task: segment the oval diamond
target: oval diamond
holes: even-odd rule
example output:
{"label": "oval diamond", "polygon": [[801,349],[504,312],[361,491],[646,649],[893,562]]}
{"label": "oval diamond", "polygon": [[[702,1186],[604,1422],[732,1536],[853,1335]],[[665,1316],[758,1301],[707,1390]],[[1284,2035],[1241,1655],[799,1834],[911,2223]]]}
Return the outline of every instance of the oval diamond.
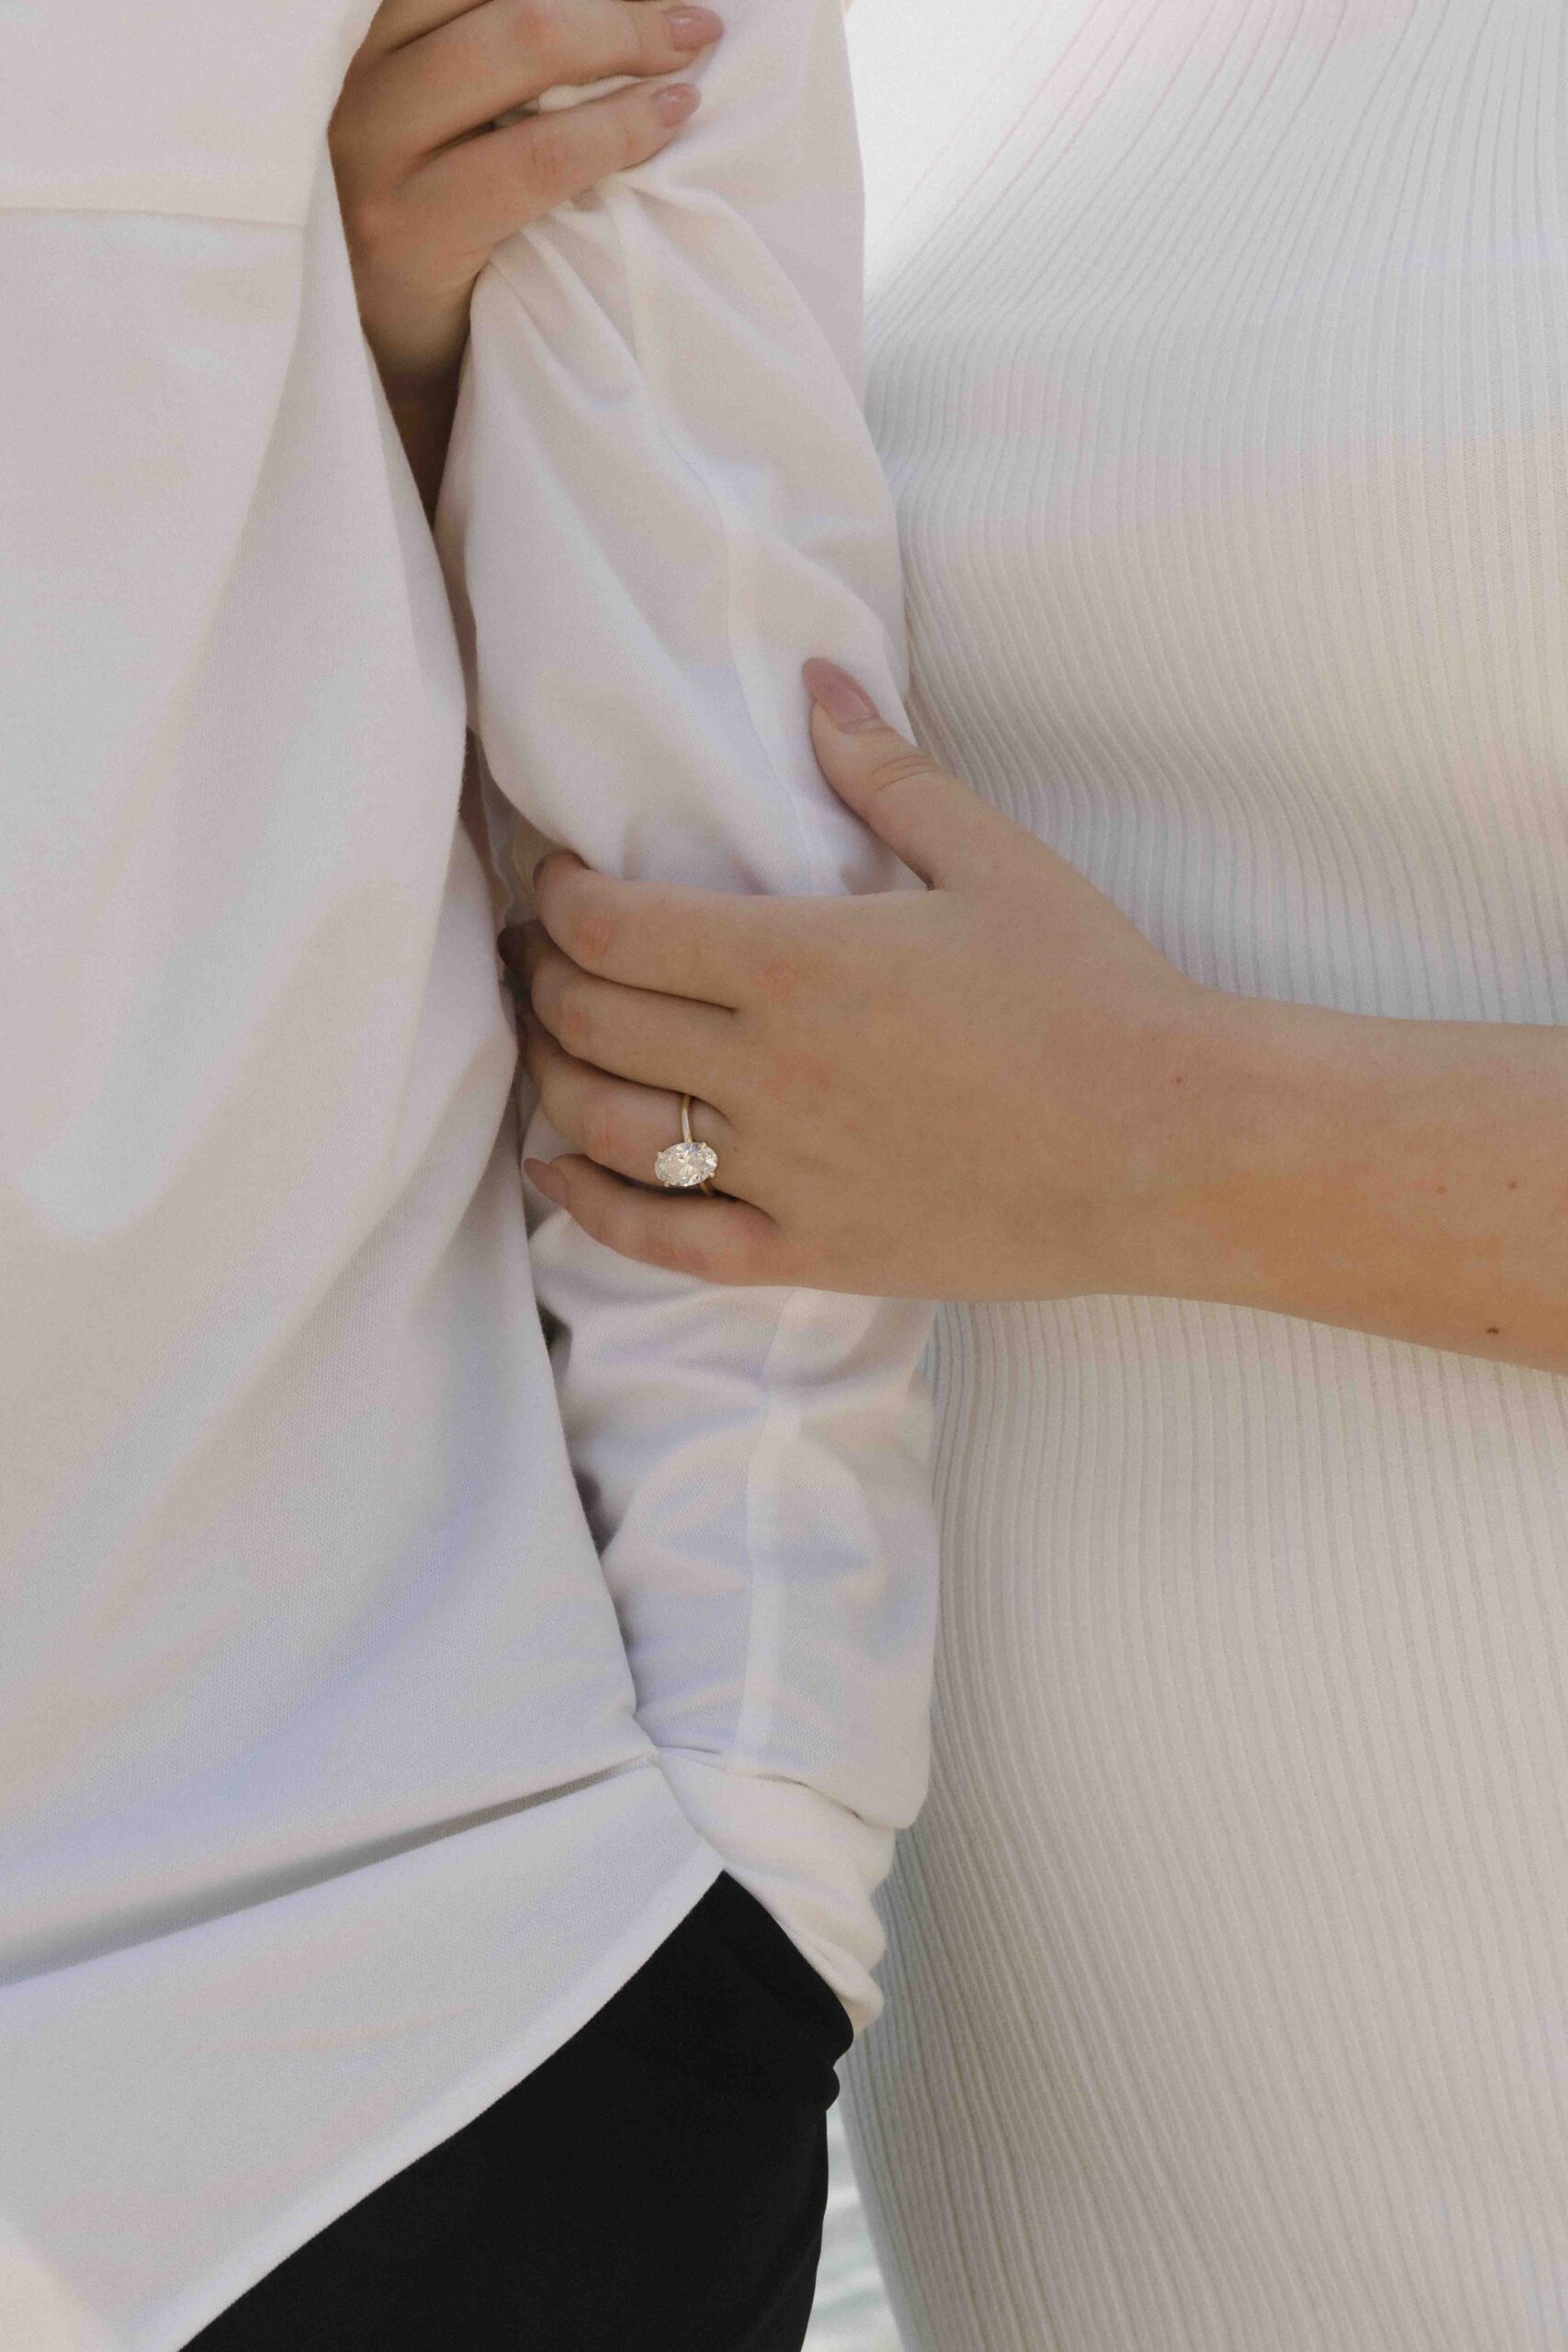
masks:
{"label": "oval diamond", "polygon": [[654,1172],[660,1184],[670,1189],[694,1189],[711,1180],[717,1171],[718,1158],[715,1149],[705,1142],[682,1140],[665,1148],[657,1157]]}

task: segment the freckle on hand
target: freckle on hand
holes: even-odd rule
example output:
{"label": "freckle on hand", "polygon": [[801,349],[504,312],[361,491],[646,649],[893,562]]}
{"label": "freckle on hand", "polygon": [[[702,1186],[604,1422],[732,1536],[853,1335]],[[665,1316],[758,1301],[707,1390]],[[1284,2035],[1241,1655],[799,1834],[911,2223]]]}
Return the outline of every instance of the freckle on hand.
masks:
{"label": "freckle on hand", "polygon": [[1488,1336],[1501,1336],[1500,1327],[1486,1327]]}

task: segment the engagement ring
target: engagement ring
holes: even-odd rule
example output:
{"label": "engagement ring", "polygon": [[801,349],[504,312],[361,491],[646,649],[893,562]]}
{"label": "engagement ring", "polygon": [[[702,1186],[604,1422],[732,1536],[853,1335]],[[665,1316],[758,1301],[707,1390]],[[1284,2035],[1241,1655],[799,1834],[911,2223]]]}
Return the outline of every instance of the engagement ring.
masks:
{"label": "engagement ring", "polygon": [[718,1167],[718,1155],[711,1146],[694,1137],[691,1123],[692,1096],[683,1093],[681,1100],[682,1140],[662,1149],[656,1159],[654,1171],[658,1183],[668,1189],[696,1189],[708,1193]]}

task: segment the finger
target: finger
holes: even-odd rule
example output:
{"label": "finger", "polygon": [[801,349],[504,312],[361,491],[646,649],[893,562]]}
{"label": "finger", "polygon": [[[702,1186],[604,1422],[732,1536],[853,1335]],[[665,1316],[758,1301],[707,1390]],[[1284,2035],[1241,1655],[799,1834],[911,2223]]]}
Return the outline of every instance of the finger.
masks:
{"label": "finger", "polygon": [[403,202],[428,209],[433,243],[452,243],[454,230],[460,237],[459,250],[482,262],[506,237],[619,172],[637,167],[667,146],[701,101],[694,85],[663,84],[652,90],[638,86],[546,117],[528,118],[448,149],[421,167],[405,186]]}
{"label": "finger", "polygon": [[[562,1139],[602,1167],[642,1183],[653,1183],[658,1155],[682,1136],[679,1095],[671,1091],[645,1088],[609,1075],[568,1055],[538,1023],[525,1017],[523,1025],[523,1058],[547,1120]],[[742,1155],[728,1120],[704,1101],[694,1101],[690,1118],[694,1136],[718,1152],[723,1190],[747,1198]]]}
{"label": "finger", "polygon": [[773,1220],[747,1202],[661,1194],[640,1190],[581,1158],[569,1157],[549,1163],[527,1160],[525,1170],[536,1189],[569,1214],[586,1233],[621,1255],[710,1283],[732,1285],[782,1284],[792,1280],[788,1247]]}
{"label": "finger", "polygon": [[830,662],[813,660],[804,665],[803,675],[813,701],[811,727],[813,743],[825,777],[849,807],[915,872],[933,887],[976,879],[991,870],[999,849],[1014,836],[1013,829],[969,786],[945,772],[883,718],[860,684]]}
{"label": "finger", "polygon": [[785,945],[793,925],[789,900],[625,881],[598,874],[570,854],[561,853],[543,861],[533,880],[538,916],[552,939],[581,967],[604,978],[728,1007],[742,1002],[757,972]]}
{"label": "finger", "polygon": [[528,118],[449,149],[421,167],[405,187],[402,202],[425,212],[433,249],[455,246],[476,266],[513,232],[620,171],[635,168],[666,147],[698,104],[701,95],[689,85],[662,85],[655,91],[637,87],[545,118]]}
{"label": "finger", "polygon": [[410,155],[430,153],[559,85],[587,85],[621,74],[657,76],[681,72],[723,34],[722,19],[694,0],[671,5],[633,5],[631,0],[487,0],[388,56],[379,66],[381,105],[405,126]]}
{"label": "finger", "polygon": [[587,974],[552,944],[540,925],[530,924],[525,931],[525,977],[534,1013],[560,1046],[577,1060],[591,1063],[612,1075],[679,1092],[695,1073],[705,1073],[704,1098],[726,1100],[735,1055],[735,1016],[722,1009],[621,986]]}

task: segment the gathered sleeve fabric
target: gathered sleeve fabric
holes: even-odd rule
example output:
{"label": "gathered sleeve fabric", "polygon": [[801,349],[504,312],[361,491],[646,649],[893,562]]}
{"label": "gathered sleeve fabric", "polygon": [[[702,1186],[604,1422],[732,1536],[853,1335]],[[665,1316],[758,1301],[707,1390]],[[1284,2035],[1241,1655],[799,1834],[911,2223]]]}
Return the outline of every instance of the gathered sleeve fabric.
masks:
{"label": "gathered sleeve fabric", "polygon": [[[490,780],[538,841],[570,846],[601,870],[747,892],[829,893],[908,881],[822,782],[811,752],[799,662],[814,652],[843,662],[895,712],[903,682],[901,594],[892,508],[859,406],[862,195],[839,0],[731,0],[725,40],[705,62],[703,110],[664,153],[508,243],[483,277],[440,527],[467,638],[475,723]],[[874,2014],[880,1937],[870,1897],[924,1791],[934,1577],[921,1361],[931,1321],[925,1306],[795,1291],[724,1291],[619,1260],[536,1198],[533,1246],[537,1293],[552,1324],[566,1430],[627,1645],[641,1718],[690,1816],[837,1987],[858,2023]]]}

